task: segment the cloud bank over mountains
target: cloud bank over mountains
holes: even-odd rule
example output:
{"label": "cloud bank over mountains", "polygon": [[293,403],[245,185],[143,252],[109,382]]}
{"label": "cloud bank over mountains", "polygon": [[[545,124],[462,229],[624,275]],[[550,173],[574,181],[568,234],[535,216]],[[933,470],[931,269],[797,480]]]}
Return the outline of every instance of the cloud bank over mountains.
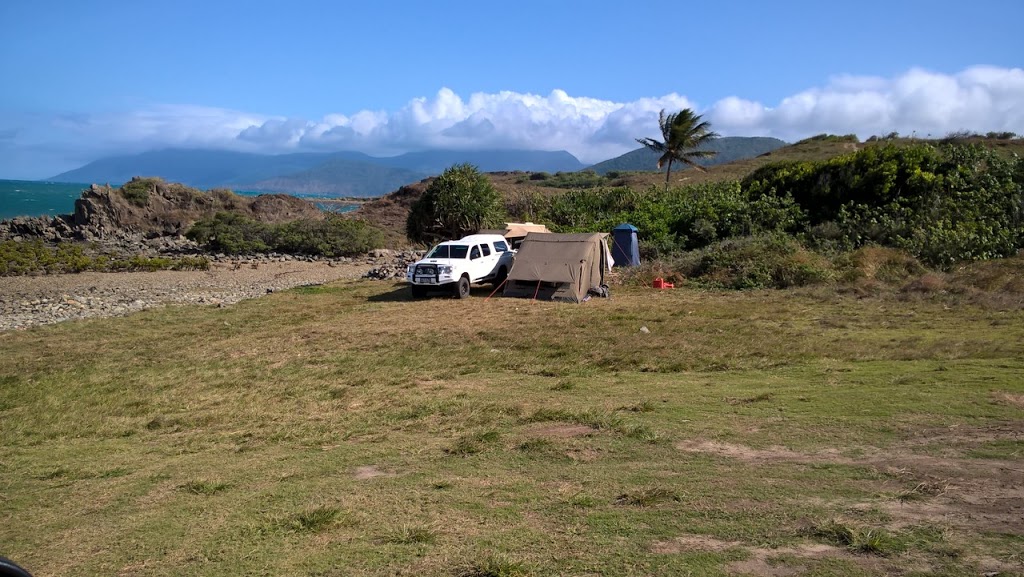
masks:
{"label": "cloud bank over mountains", "polygon": [[271,153],[309,151],[354,150],[380,156],[430,148],[567,150],[585,162],[598,162],[637,148],[635,137],[660,137],[656,120],[660,109],[677,110],[689,107],[703,114],[723,136],[772,136],[790,141],[825,132],[868,136],[893,132],[938,137],[957,130],[1024,132],[1024,69],[975,66],[952,75],[913,69],[893,78],[846,76],[833,77],[826,85],[799,92],[773,105],[732,96],[704,105],[676,93],[619,103],[554,90],[546,96],[513,92],[475,93],[465,98],[444,87],[433,96],[416,98],[397,111],[364,110],[349,114],[329,114],[318,120],[291,118],[194,105],[161,105],[127,113],[108,113],[29,119],[24,125],[0,126],[0,152],[21,148],[21,152],[7,157],[48,154],[65,169],[108,155],[172,147],[196,147]]}

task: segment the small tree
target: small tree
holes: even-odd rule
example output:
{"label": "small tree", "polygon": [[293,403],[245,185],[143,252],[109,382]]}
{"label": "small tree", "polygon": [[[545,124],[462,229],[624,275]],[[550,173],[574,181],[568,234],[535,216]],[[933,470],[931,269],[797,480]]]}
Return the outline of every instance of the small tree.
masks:
{"label": "small tree", "polygon": [[702,120],[702,116],[696,114],[690,109],[685,109],[677,113],[666,114],[664,108],[659,115],[659,124],[664,140],[660,142],[651,138],[635,139],[642,145],[660,154],[657,166],[659,170],[667,165],[665,187],[668,188],[672,162],[678,161],[702,171],[706,170],[696,163],[696,159],[714,156],[717,152],[698,149],[720,135],[710,131],[710,123]]}
{"label": "small tree", "polygon": [[473,233],[496,221],[501,212],[500,196],[489,179],[470,164],[461,164],[450,167],[431,183],[422,196],[412,205],[406,225],[408,239],[418,242],[430,242],[440,239],[455,239]]}

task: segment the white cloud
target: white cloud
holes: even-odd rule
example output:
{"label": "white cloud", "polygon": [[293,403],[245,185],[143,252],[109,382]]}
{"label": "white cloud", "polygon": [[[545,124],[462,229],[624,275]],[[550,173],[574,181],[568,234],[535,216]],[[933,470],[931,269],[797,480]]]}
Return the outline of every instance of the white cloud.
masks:
{"label": "white cloud", "polygon": [[735,98],[726,98],[712,106],[707,116],[718,131],[730,134],[763,134],[793,140],[820,133],[855,133],[863,138],[895,131],[905,134],[941,136],[957,130],[1024,132],[1024,70],[979,66],[951,75],[914,69],[892,79],[845,76],[835,78],[824,87],[811,89],[784,99],[775,107]]}
{"label": "white cloud", "polygon": [[725,136],[768,135],[791,141],[820,133],[856,133],[862,137],[893,132],[940,136],[956,130],[1024,132],[1024,69],[977,66],[949,75],[915,68],[895,77],[835,76],[824,85],[798,92],[773,105],[731,95],[703,108],[679,93],[621,102],[571,95],[557,89],[546,95],[512,92],[474,93],[465,99],[446,87],[431,97],[414,98],[399,110],[332,113],[314,121],[201,106],[164,105],[125,114],[63,116],[40,124],[38,117],[1,127],[4,148],[22,147],[48,151],[64,164],[115,154],[169,147],[204,147],[275,153],[306,150],[356,150],[381,156],[431,148],[516,148],[540,150],[567,150],[585,162],[597,162],[636,148],[637,137],[659,137],[657,119],[660,109],[694,108],[703,113],[716,131]]}

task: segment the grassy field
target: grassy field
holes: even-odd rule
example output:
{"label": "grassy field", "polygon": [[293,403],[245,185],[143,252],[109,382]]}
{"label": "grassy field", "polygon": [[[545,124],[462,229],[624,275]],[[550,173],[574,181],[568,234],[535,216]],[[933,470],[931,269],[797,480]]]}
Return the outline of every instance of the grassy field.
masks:
{"label": "grassy field", "polygon": [[291,290],[225,308],[180,307],[0,335],[0,551],[40,575],[438,575],[470,577],[528,575],[935,575],[1024,574],[1024,309],[974,305],[949,297],[886,293],[861,299],[826,287],[805,291],[711,292],[623,288],[579,306],[494,298],[482,287],[468,300],[409,301],[401,285],[363,281]]}

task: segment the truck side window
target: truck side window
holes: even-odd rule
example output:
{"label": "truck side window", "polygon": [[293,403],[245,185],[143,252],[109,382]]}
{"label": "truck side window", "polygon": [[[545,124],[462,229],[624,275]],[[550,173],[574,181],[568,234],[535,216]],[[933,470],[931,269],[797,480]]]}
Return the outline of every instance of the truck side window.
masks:
{"label": "truck side window", "polygon": [[480,258],[480,251],[479,246],[473,246],[470,253],[470,259],[472,260]]}
{"label": "truck side window", "polygon": [[503,241],[496,241],[494,244],[495,250],[498,252],[504,252],[508,251],[508,248],[507,244]]}
{"label": "truck side window", "polygon": [[483,252],[483,256],[490,256],[491,252],[490,248],[488,244],[484,244],[480,245]]}

